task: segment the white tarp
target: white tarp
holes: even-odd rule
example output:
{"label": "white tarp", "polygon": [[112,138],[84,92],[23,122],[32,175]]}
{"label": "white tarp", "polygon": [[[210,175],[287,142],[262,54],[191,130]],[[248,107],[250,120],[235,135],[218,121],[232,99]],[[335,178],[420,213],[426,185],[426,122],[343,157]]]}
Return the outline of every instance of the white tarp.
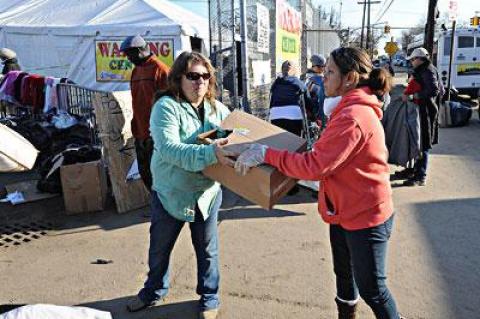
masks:
{"label": "white tarp", "polygon": [[95,40],[123,40],[126,36],[139,34],[147,38],[166,38],[173,39],[175,57],[185,50],[191,50],[190,37],[198,37],[208,42],[208,20],[165,0],[15,0],[0,1],[0,47],[7,47],[16,50],[21,66],[28,72],[59,77],[68,77],[78,84],[89,88],[108,91],[129,89],[128,82],[96,82]]}
{"label": "white tarp", "polygon": [[36,160],[39,151],[27,140],[22,136],[8,127],[0,123],[0,172],[10,172],[31,170]]}

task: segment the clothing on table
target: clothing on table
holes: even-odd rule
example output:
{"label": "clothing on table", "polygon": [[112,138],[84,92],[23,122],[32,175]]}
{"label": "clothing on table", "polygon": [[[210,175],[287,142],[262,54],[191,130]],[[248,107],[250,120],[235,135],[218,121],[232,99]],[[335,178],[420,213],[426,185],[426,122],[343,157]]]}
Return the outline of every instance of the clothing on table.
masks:
{"label": "clothing on table", "polygon": [[205,117],[203,125],[189,103],[184,101],[177,101],[174,97],[164,96],[154,104],[150,121],[150,129],[154,144],[154,150],[151,162],[151,169],[153,181],[152,189],[156,191],[159,198],[167,212],[177,219],[192,222],[194,218],[194,208],[198,205],[200,211],[207,220],[209,208],[220,187],[218,183],[200,174],[204,168],[217,162],[213,145],[197,145],[197,138],[198,134],[220,127],[220,123],[224,120],[229,113],[228,108],[220,102],[215,102],[216,112],[208,101],[204,101],[204,111]]}
{"label": "clothing on table", "polygon": [[1,100],[5,100],[11,102],[15,102],[15,87],[14,85],[15,81],[21,72],[22,71],[9,71],[5,76],[2,81],[0,85],[0,98]]}
{"label": "clothing on table", "polygon": [[347,230],[353,230],[373,227],[384,223],[393,213],[392,193],[389,179],[388,152],[385,145],[385,138],[383,128],[380,122],[382,115],[381,104],[368,88],[363,87],[352,90],[345,95],[333,112],[326,128],[318,141],[314,144],[311,152],[301,154],[267,148],[264,162],[278,168],[285,175],[299,179],[321,181],[321,187],[319,193],[319,210],[322,217],[327,223],[338,224]]}
{"label": "clothing on table", "polygon": [[28,74],[27,72],[21,72],[14,81],[14,97],[17,102],[21,103],[22,99],[21,94],[22,96],[22,85],[24,82],[24,78],[29,75]]}
{"label": "clothing on table", "polygon": [[169,70],[169,67],[159,60],[155,55],[151,55],[142,65],[135,66],[132,72],[130,84],[131,88],[133,116],[131,124],[131,128],[134,138],[144,140],[150,136],[149,127],[149,122],[156,91],[165,90],[167,85],[167,78]]}
{"label": "clothing on table", "polygon": [[52,109],[57,108],[58,110],[58,99],[57,86],[60,82],[60,78],[49,77],[45,77],[45,100],[44,105],[43,112],[46,113]]}

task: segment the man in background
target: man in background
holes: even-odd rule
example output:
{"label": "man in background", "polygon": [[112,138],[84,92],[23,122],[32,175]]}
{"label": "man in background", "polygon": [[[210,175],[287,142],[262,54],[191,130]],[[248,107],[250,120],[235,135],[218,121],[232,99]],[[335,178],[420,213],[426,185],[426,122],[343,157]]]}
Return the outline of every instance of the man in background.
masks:
{"label": "man in background", "polygon": [[150,163],[153,152],[153,141],[150,135],[149,126],[150,116],[154,100],[155,93],[158,91],[163,91],[167,89],[167,79],[169,67],[152,54],[146,41],[139,35],[127,37],[121,45],[121,51],[125,54],[127,58],[134,66],[130,82],[132,101],[133,118],[131,122],[131,126],[132,134],[135,139],[135,146],[138,164],[139,173],[146,187],[150,192],[152,184],[152,178],[150,170]]}

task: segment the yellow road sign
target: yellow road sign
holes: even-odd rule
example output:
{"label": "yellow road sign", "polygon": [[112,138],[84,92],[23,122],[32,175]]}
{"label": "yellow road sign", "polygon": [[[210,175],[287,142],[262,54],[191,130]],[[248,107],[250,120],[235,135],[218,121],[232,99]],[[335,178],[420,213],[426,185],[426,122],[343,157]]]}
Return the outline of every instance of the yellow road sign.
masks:
{"label": "yellow road sign", "polygon": [[398,46],[396,42],[387,42],[384,48],[385,52],[391,56],[395,54],[398,50]]}

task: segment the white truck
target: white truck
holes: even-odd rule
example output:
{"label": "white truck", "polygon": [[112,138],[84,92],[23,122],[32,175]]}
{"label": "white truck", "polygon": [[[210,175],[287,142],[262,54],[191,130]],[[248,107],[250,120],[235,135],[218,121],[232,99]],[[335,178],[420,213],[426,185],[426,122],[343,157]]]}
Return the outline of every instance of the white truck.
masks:
{"label": "white truck", "polygon": [[[468,27],[470,28],[461,28],[456,30],[454,36],[454,53],[452,61],[451,78],[451,85],[463,93],[466,93],[473,97],[478,97],[480,94],[480,28]],[[446,88],[447,84],[449,68],[450,50],[452,30],[440,31],[438,38],[437,57],[437,67],[441,80]]]}

